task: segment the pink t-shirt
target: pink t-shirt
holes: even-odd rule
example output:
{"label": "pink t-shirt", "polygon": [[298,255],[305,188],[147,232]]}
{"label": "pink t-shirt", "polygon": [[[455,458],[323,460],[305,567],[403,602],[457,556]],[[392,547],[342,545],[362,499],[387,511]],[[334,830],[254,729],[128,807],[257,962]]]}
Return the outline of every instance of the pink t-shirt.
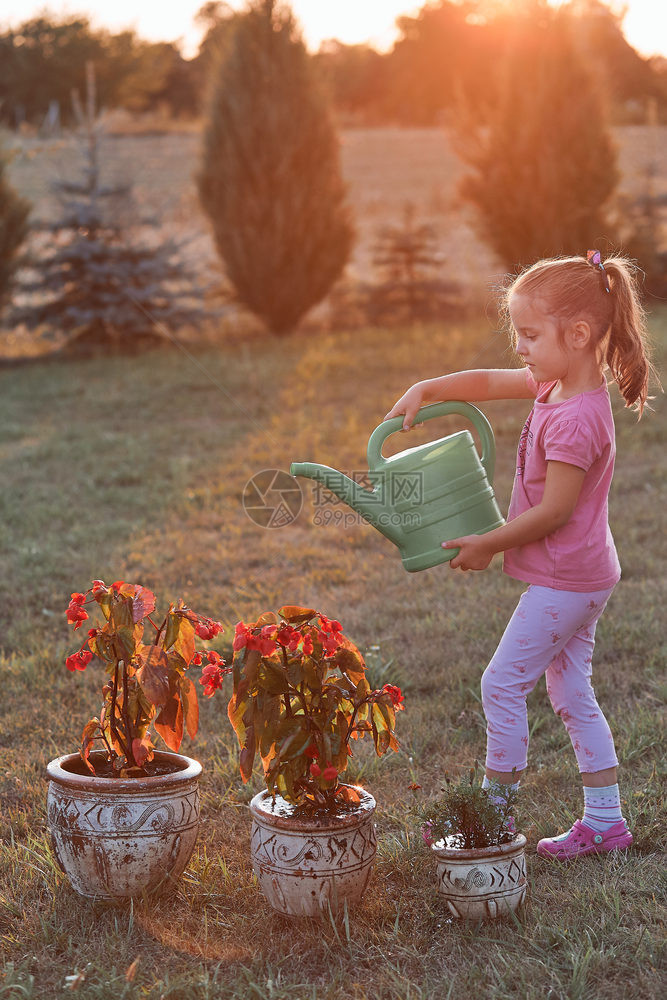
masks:
{"label": "pink t-shirt", "polygon": [[561,590],[588,592],[612,587],[620,578],[620,567],[612,535],[608,523],[608,496],[613,474],[615,454],[615,431],[609,395],[605,382],[597,389],[579,394],[562,402],[545,403],[555,383],[536,383],[528,370],[526,379],[536,395],[536,400],[523,428],[518,447],[517,466],[507,520],[511,520],[540,502],[543,495],[548,461],[558,461],[576,466],[587,472],[573,514],[567,523],[542,539],[505,551],[503,569],[508,575],[526,582]]}

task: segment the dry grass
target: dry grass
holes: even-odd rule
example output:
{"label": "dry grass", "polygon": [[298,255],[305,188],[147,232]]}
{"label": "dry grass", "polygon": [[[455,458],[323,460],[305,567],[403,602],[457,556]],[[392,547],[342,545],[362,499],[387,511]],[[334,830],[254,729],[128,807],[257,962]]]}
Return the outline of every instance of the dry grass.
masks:
{"label": "dry grass", "polygon": [[[613,726],[621,759],[624,809],[637,840],[628,857],[589,859],[563,871],[534,857],[536,839],[572,821],[581,811],[581,793],[567,735],[549,708],[542,685],[531,697],[531,769],[522,787],[522,826],[529,838],[530,901],[516,922],[467,926],[452,922],[433,892],[433,867],[408,813],[415,779],[427,795],[438,790],[444,770],[465,766],[484,750],[478,679],[521,588],[495,565],[483,574],[456,574],[443,567],[409,576],[392,546],[369,526],[318,527],[309,489],[300,519],[284,529],[260,530],[244,513],[240,500],[246,479],[263,468],[288,468],[290,460],[314,459],[348,471],[363,468],[367,436],[399,393],[414,380],[448,368],[509,363],[504,343],[481,323],[464,327],[363,331],[277,342],[259,335],[216,352],[163,352],[136,358],[41,364],[0,373],[1,601],[3,699],[0,708],[0,944],[4,966],[3,997],[62,997],[66,976],[84,973],[78,994],[85,998],[289,998],[293,1000],[464,997],[606,1000],[661,996],[660,907],[657,882],[665,820],[659,789],[659,706],[664,695],[665,511],[665,403],[639,424],[615,401],[620,453],[610,510],[625,574],[600,625],[596,659],[596,690]],[[394,659],[385,677],[405,687],[407,710],[399,719],[402,751],[378,761],[363,747],[350,775],[368,785],[380,802],[378,862],[362,907],[337,924],[289,921],[268,911],[250,870],[248,801],[259,780],[244,788],[237,774],[237,754],[222,698],[202,705],[201,736],[190,750],[204,762],[202,835],[175,899],[115,909],[78,900],[50,858],[45,827],[44,763],[75,745],[79,730],[97,703],[98,671],[70,677],[62,666],[69,639],[62,614],[70,592],[97,576],[142,581],[165,599],[180,593],[194,606],[227,622],[285,603],[308,603],[339,619],[362,648],[380,644],[373,670]],[[486,407],[496,432],[500,505],[508,499],[514,450],[525,406],[498,403]],[[652,318],[664,364],[667,313]],[[410,445],[433,431],[414,430]],[[133,982],[124,973],[139,958]]]}

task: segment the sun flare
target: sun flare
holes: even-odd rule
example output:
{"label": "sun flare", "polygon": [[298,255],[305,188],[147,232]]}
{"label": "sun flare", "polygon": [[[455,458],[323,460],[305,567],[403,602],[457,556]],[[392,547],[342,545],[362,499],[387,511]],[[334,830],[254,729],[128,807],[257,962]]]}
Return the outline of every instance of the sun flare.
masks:
{"label": "sun flare", "polygon": [[[414,15],[428,1],[398,0],[291,0],[290,5],[303,30],[305,41],[315,51],[325,39],[336,38],[346,44],[368,43],[380,49],[389,49],[397,36],[396,19],[402,15]],[[195,17],[204,0],[183,0],[179,4],[165,5],[162,0],[144,0],[139,4],[134,0],[90,0],[59,2],[52,0],[47,7],[56,15],[88,14],[96,25],[116,31],[133,27],[140,36],[150,41],[180,40],[186,57],[195,56],[201,39],[202,27],[195,23]],[[642,55],[667,54],[667,4],[654,0],[604,0],[616,12],[626,9],[623,24],[627,39]],[[0,16],[0,23],[14,26],[44,10],[44,0],[3,0]],[[242,9],[247,0],[229,0],[231,8]],[[495,0],[499,4],[518,4],[524,0]],[[551,0],[555,5],[566,0]]]}

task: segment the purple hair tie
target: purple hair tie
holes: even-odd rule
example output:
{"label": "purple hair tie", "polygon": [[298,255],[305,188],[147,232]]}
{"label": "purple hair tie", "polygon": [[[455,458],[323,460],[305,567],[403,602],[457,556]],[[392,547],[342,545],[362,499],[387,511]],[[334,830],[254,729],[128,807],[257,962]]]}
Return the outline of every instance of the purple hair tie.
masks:
{"label": "purple hair tie", "polygon": [[606,293],[610,293],[611,291],[609,283],[609,279],[601,259],[601,255],[599,250],[587,250],[587,262],[595,266],[599,267],[601,273],[604,281]]}

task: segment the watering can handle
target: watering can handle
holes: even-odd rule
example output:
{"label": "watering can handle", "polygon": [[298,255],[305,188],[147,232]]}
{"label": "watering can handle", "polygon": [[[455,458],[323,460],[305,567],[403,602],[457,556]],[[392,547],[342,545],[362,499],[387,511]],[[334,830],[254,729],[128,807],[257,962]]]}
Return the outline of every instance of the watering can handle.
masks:
{"label": "watering can handle", "polygon": [[[429,419],[454,414],[462,415],[470,421],[479,433],[482,448],[481,461],[490,484],[493,480],[495,465],[495,444],[491,425],[481,410],[468,402],[452,400],[430,404],[419,409],[413,424],[422,423]],[[386,461],[382,454],[382,447],[386,439],[392,434],[402,429],[404,417],[398,416],[385,421],[375,428],[370,437],[367,450],[368,464],[371,471],[379,469]]]}

